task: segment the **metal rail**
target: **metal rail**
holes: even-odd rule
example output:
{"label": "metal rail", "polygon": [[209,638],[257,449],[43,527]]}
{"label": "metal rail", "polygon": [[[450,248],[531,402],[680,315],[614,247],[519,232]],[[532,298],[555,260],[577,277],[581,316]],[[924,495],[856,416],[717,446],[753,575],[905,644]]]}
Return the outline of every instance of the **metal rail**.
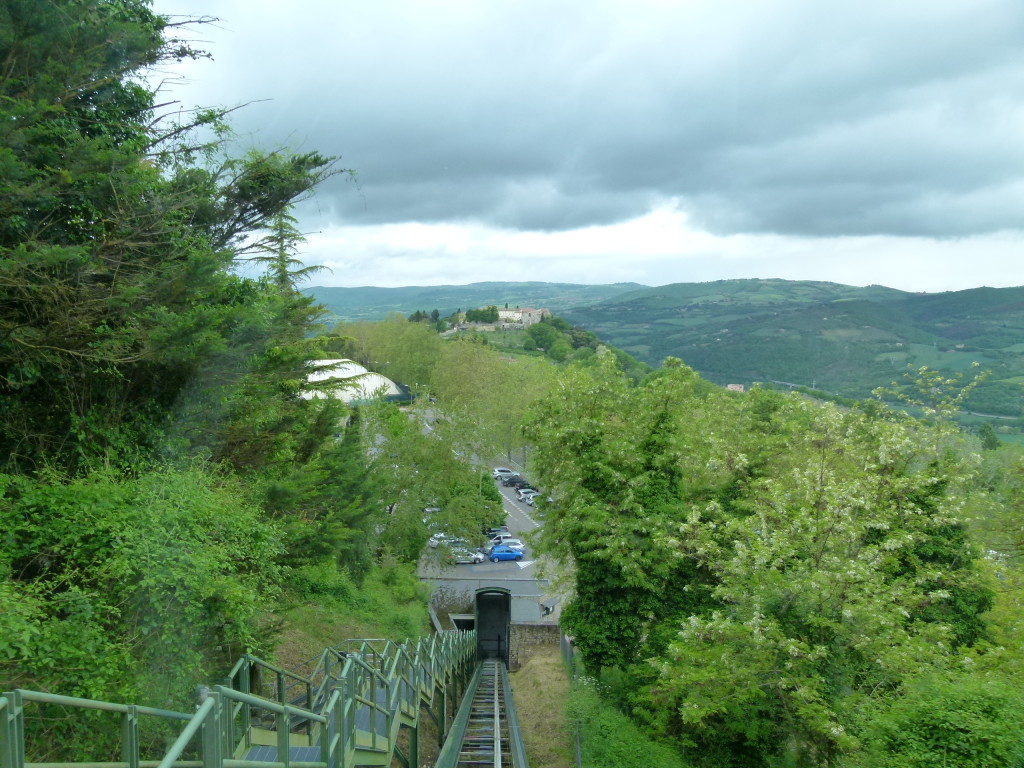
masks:
{"label": "metal rail", "polygon": [[496,768],[528,768],[505,666],[501,660],[490,659],[482,662],[478,667],[464,697],[449,734],[436,763],[436,768],[464,768],[487,765]]}

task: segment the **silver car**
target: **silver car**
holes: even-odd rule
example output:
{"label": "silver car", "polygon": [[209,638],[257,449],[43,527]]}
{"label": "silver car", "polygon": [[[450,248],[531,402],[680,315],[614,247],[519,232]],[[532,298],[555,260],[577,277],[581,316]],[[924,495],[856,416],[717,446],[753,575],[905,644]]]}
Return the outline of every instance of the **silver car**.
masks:
{"label": "silver car", "polygon": [[446,559],[451,563],[460,564],[475,564],[482,563],[485,559],[484,553],[479,550],[471,550],[467,547],[463,546],[452,546]]}

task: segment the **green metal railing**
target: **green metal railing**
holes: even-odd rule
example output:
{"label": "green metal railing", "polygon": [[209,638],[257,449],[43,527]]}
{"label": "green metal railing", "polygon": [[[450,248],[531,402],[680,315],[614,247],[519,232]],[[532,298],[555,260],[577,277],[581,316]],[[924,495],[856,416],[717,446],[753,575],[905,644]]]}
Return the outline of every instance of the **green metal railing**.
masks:
{"label": "green metal railing", "polygon": [[[437,726],[440,741],[448,732],[447,701],[450,696],[462,696],[476,665],[475,632],[444,632],[414,643],[397,644],[390,641],[362,640],[350,643],[351,651],[330,647],[317,659],[308,675],[286,671],[254,656],[244,655],[220,683],[207,690],[195,714],[19,690],[4,693],[0,701],[0,768],[310,768],[346,768],[357,765],[389,765],[395,755],[404,766],[417,766],[419,713],[424,708]],[[121,761],[44,763],[26,761],[25,708],[30,704],[59,705],[81,710],[101,710],[121,715]],[[139,717],[151,717],[184,724],[170,748],[160,757],[141,755]],[[263,746],[276,749],[275,759],[250,758],[250,752]],[[398,735],[402,727],[410,729],[407,755],[398,748]],[[292,751],[301,747],[312,747],[304,758],[292,758]]]}

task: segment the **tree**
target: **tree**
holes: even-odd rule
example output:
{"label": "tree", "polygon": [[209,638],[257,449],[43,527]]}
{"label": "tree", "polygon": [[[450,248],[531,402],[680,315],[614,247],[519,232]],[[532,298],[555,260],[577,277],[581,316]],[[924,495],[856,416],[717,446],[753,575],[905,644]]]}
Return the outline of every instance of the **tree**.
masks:
{"label": "tree", "polygon": [[563,338],[561,333],[548,323],[541,322],[530,326],[526,331],[527,335],[535,342],[538,347],[547,350]]}
{"label": "tree", "polygon": [[345,350],[350,358],[371,369],[412,387],[424,385],[429,382],[444,343],[432,326],[418,322],[409,322],[401,315],[395,314],[378,323],[363,322],[339,324],[333,331],[333,335],[347,339]]}
{"label": "tree", "polygon": [[380,505],[388,513],[376,521],[372,545],[379,554],[388,553],[405,562],[416,563],[430,533],[442,531],[472,540],[478,538],[481,526],[493,524],[500,517],[501,501],[493,495],[493,482],[469,464],[466,446],[450,442],[450,432],[437,428],[425,432],[419,418],[411,418],[390,403],[376,403],[360,407],[364,427],[362,433],[365,451],[374,458],[370,465],[370,474],[380,491]]}
{"label": "tree", "polygon": [[430,383],[439,400],[435,407],[444,417],[438,429],[451,431],[452,443],[469,447],[476,455],[491,456],[511,452],[530,442],[520,429],[524,417],[533,403],[548,393],[554,382],[554,369],[547,361],[529,358],[511,358],[490,347],[464,339],[446,343]]}
{"label": "tree", "polygon": [[[153,96],[133,75],[166,59],[199,55],[179,40],[162,38],[172,27],[140,0],[87,0],[71,5],[47,1],[31,3],[9,2],[0,7],[0,61],[0,171],[5,182],[0,191],[0,383],[6,407],[0,418],[0,450],[12,466],[32,468],[53,460],[69,466],[137,459],[157,448],[181,393],[208,359],[260,328],[247,301],[260,295],[229,272],[235,256],[264,247],[258,233],[284,221],[288,206],[333,171],[331,160],[318,154],[253,153],[243,159],[217,159],[217,146],[194,140],[194,128],[220,126],[224,111],[199,111],[191,122],[157,131]],[[271,237],[286,245],[287,232],[279,227]]]}
{"label": "tree", "polygon": [[994,450],[999,448],[1001,443],[991,422],[983,422],[978,429],[978,435],[981,440],[983,450]]}
{"label": "tree", "polygon": [[976,566],[976,553],[959,518],[972,476],[971,459],[956,452],[956,432],[943,422],[928,425],[882,412],[847,411],[757,389],[740,399],[706,387],[692,371],[673,359],[641,385],[633,385],[606,353],[594,368],[567,371],[553,396],[541,402],[527,428],[537,443],[535,457],[541,481],[558,499],[547,517],[543,545],[575,565],[575,595],[562,615],[590,672],[616,667],[629,669],[627,697],[636,715],[664,736],[676,738],[709,764],[770,765],[787,760],[798,765],[826,765],[855,744],[856,711],[873,697],[899,690],[907,679],[950,665],[956,651],[985,638],[983,616],[993,597]]}
{"label": "tree", "polygon": [[258,243],[257,248],[262,255],[252,256],[251,260],[266,266],[273,282],[281,289],[286,291],[295,289],[300,282],[325,268],[319,265],[304,266],[301,260],[294,257],[298,248],[306,239],[296,228],[297,220],[286,210],[281,210],[269,221],[270,229],[269,234]]}
{"label": "tree", "polygon": [[467,310],[465,318],[466,322],[491,323],[495,323],[500,319],[496,305],[489,305],[488,307],[479,309],[473,309]]}

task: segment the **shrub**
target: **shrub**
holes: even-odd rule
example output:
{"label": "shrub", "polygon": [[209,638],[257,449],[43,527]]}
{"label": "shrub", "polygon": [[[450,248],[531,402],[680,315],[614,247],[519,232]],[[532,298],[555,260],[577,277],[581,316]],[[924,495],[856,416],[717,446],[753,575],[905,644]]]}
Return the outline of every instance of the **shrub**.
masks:
{"label": "shrub", "polygon": [[1010,768],[1024,765],[1024,741],[1019,727],[1024,718],[1024,693],[1001,678],[964,676],[953,680],[933,678],[920,681],[908,687],[904,694],[889,705],[872,713],[862,735],[863,748],[843,762],[844,768],[932,768],[937,765],[952,768]]}
{"label": "shrub", "polygon": [[624,766],[644,766],[648,768],[688,768],[687,764],[676,750],[667,745],[653,741],[640,730],[635,723],[603,698],[594,684],[584,679],[572,689],[569,699],[567,717],[570,725],[580,728],[580,740],[582,755],[582,765],[586,768],[620,768]]}

